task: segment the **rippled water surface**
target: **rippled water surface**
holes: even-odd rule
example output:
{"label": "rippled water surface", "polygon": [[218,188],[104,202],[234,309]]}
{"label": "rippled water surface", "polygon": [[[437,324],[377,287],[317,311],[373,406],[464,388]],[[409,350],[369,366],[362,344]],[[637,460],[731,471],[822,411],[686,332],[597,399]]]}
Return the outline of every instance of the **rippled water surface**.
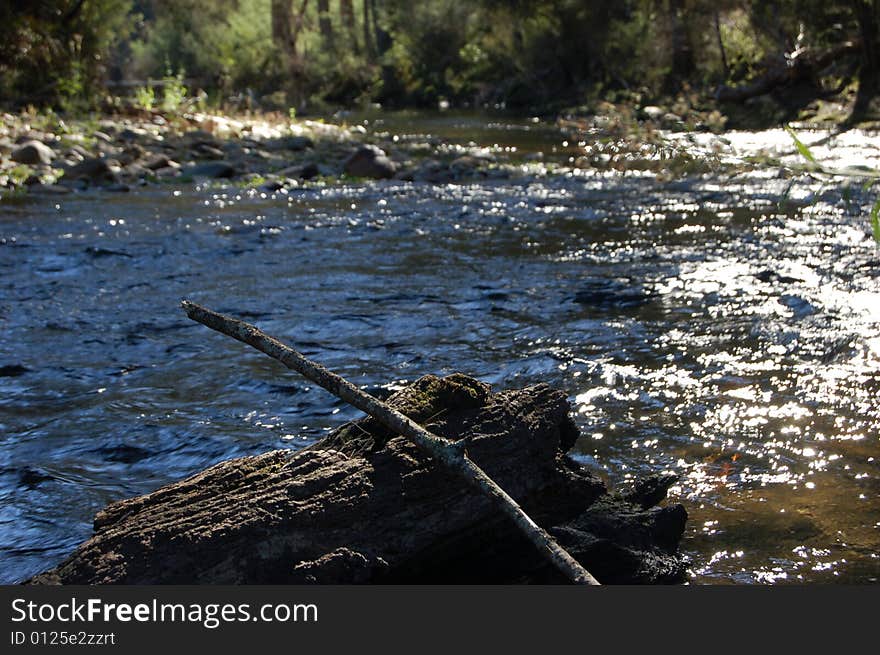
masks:
{"label": "rippled water surface", "polygon": [[[804,176],[791,183],[772,174],[659,183],[650,177],[584,173],[551,177],[528,176],[455,186],[392,182],[304,188],[275,196],[239,188],[157,187],[128,194],[90,193],[17,199],[0,206],[0,561],[3,583],[19,580],[54,564],[90,534],[91,517],[108,502],[150,491],[225,458],[308,443],[357,413],[264,356],[188,321],[177,306],[183,296],[248,319],[368,389],[392,387],[427,373],[465,372],[504,388],[546,381],[569,393],[584,434],[576,454],[615,485],[647,472],[670,471],[682,476],[671,496],[691,513],[685,541],[693,583],[876,582],[880,574],[880,257],[865,216],[873,198],[856,185],[851,193]],[[545,127],[537,137],[527,121],[475,130],[469,139],[482,146],[509,143],[550,153],[558,135]],[[438,127],[412,122],[413,133]]]}

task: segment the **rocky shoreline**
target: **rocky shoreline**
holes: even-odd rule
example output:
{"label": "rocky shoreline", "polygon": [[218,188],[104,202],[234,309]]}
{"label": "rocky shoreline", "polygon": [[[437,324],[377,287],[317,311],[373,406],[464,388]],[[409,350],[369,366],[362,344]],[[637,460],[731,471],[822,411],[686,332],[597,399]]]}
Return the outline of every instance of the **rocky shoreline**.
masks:
{"label": "rocky shoreline", "polygon": [[376,180],[447,184],[522,177],[600,173],[654,175],[661,181],[703,174],[732,174],[770,168],[789,168],[782,162],[791,152],[756,152],[754,147],[738,153],[723,131],[725,119],[717,112],[676,114],[659,107],[635,108],[604,103],[591,115],[570,114],[550,124],[559,129],[560,147],[549,144],[554,152],[524,152],[509,148],[450,143],[426,134],[394,134],[364,125],[293,119],[274,112],[235,116],[212,113],[167,114],[134,110],[111,116],[65,120],[54,113],[4,114],[0,126],[0,198],[27,193],[53,195],[89,190],[125,192],[156,185],[183,185],[197,183],[234,185],[267,193],[285,193],[310,184],[330,184]]}
{"label": "rocky shoreline", "polygon": [[179,184],[220,179],[270,192],[294,188],[313,180],[351,180],[394,179],[408,181],[449,182],[488,177],[508,177],[515,169],[479,148],[437,149],[426,143],[411,143],[389,134],[371,141],[362,125],[349,126],[308,120],[290,120],[274,113],[240,118],[215,114],[187,114],[173,117],[145,113],[133,116],[117,116],[67,122],[55,115],[4,114],[0,132],[0,194],[31,193],[62,194],[89,189],[124,192],[155,184]]}

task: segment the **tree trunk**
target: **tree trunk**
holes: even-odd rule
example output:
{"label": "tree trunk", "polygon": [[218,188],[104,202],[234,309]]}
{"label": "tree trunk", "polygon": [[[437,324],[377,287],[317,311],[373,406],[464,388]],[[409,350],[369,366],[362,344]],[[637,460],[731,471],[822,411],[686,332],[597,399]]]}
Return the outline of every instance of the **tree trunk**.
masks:
{"label": "tree trunk", "polygon": [[349,39],[351,51],[358,55],[360,50],[357,35],[356,19],[352,0],[340,0],[339,5],[341,18]]}
{"label": "tree trunk", "polygon": [[318,0],[317,4],[319,17],[319,27],[325,50],[330,51],[334,50],[334,38],[333,27],[330,12],[330,7],[329,0]]}
{"label": "tree trunk", "polygon": [[726,51],[721,31],[719,11],[717,8],[714,12],[714,25],[717,41],[719,48],[723,72],[723,78],[725,81],[728,79],[730,72]]}
{"label": "tree trunk", "polygon": [[682,81],[689,79],[694,71],[694,58],[683,10],[684,0],[667,0],[666,8],[670,42],[671,60],[671,67],[667,85],[669,91],[677,91],[681,86]]}
{"label": "tree trunk", "polygon": [[293,10],[293,0],[271,0],[271,20],[273,41],[284,59],[284,65],[287,75],[288,100],[295,106],[299,105],[302,99],[303,91],[303,63],[297,48],[297,41],[304,22],[304,15],[308,5],[308,0],[303,0],[298,13],[294,17]]}
{"label": "tree trunk", "polygon": [[[389,431],[371,417],[340,427],[319,443],[299,452],[279,450],[223,462],[187,479],[140,497],[112,504],[95,517],[95,534],[57,567],[33,578],[35,584],[59,584],[450,583],[566,582],[560,575],[485,496],[466,486],[405,439]],[[623,498],[609,494],[601,480],[565,456],[579,435],[564,394],[545,385],[494,394],[485,384],[457,373],[445,378],[427,376],[390,397],[386,402],[442,438],[466,441],[469,455],[515,498],[540,525],[555,526],[549,532],[603,582],[667,582],[681,580],[686,564],[676,551],[687,515],[680,505],[656,509],[672,479],[651,478]]]}
{"label": "tree trunk", "polygon": [[370,16],[370,4],[369,0],[363,0],[363,30],[365,51],[369,60],[374,60],[376,53],[372,38]]}
{"label": "tree trunk", "polygon": [[871,102],[880,90],[878,79],[880,75],[880,61],[878,61],[878,20],[880,16],[877,0],[854,0],[854,13],[859,28],[861,43],[861,61],[858,77],[858,88],[857,95],[853,110],[849,120],[855,121],[865,117],[869,112]]}
{"label": "tree trunk", "polygon": [[371,6],[371,11],[373,30],[377,53],[380,57],[390,50],[393,44],[391,34],[380,26],[378,18],[378,10],[379,8],[377,0],[368,0]]}

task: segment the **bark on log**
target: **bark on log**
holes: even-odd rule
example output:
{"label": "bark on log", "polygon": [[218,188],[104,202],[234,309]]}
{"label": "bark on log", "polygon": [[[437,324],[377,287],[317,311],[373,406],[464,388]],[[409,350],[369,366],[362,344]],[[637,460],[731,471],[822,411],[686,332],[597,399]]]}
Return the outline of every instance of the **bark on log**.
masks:
{"label": "bark on log", "polygon": [[456,441],[439,437],[395,409],[363,391],[348,381],[254,326],[238,319],[218,313],[184,299],[181,304],[188,317],[208,327],[249,345],[279,361],[379,422],[391,431],[408,439],[438,463],[489,498],[499,511],[507,515],[527,538],[574,584],[599,585],[598,581],[563,549],[555,541],[552,536],[539,526],[516,502],[510,495],[467,456],[467,439]]}
{"label": "bark on log", "polygon": [[[324,440],[301,452],[279,450],[223,462],[187,479],[144,496],[112,504],[95,517],[95,534],[57,567],[30,580],[34,584],[309,583],[565,582],[562,577],[490,502],[431,461],[421,450],[368,417],[337,429]],[[496,394],[479,381],[458,374],[443,378],[425,376],[386,401],[439,436],[453,440],[468,439],[470,456],[541,524],[555,526],[549,531],[602,582],[668,582],[680,580],[686,564],[676,551],[687,514],[681,506],[644,509],[664,495],[668,480],[644,484],[628,499],[611,495],[600,480],[565,455],[578,436],[565,395],[544,385]]]}

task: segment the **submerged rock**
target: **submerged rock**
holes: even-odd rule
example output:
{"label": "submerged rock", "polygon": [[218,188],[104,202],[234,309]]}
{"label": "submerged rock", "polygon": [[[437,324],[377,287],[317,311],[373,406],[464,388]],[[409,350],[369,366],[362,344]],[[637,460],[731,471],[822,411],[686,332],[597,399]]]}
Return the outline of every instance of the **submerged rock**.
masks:
{"label": "submerged rock", "polygon": [[[36,584],[346,583],[519,582],[564,582],[533,547],[485,497],[437,465],[413,445],[369,417],[337,429],[325,439],[302,451],[279,450],[223,462],[187,479],[143,496],[112,504],[95,516],[93,536],[57,567],[30,580]],[[665,508],[645,507],[645,494],[636,502],[610,494],[601,480],[565,455],[579,437],[565,394],[546,385],[493,393],[488,385],[456,373],[444,378],[426,376],[391,396],[387,402],[437,435],[465,443],[466,453],[603,582],[670,582],[682,580],[685,562],[677,551],[687,513],[680,505]]]}
{"label": "submerged rock", "polygon": [[456,177],[461,177],[473,175],[476,170],[487,163],[486,159],[473,156],[474,155],[463,155],[453,160],[450,164],[450,169]]}
{"label": "submerged rock", "polygon": [[398,175],[399,178],[411,181],[434,183],[446,183],[452,181],[454,176],[448,165],[440,161],[433,159],[429,159],[422,162],[420,166],[414,170],[402,171]]}
{"label": "submerged rock", "polygon": [[618,310],[639,307],[650,302],[651,297],[647,291],[638,284],[626,279],[595,279],[587,281],[583,288],[577,291],[573,300],[576,303],[596,309],[607,310]]}

